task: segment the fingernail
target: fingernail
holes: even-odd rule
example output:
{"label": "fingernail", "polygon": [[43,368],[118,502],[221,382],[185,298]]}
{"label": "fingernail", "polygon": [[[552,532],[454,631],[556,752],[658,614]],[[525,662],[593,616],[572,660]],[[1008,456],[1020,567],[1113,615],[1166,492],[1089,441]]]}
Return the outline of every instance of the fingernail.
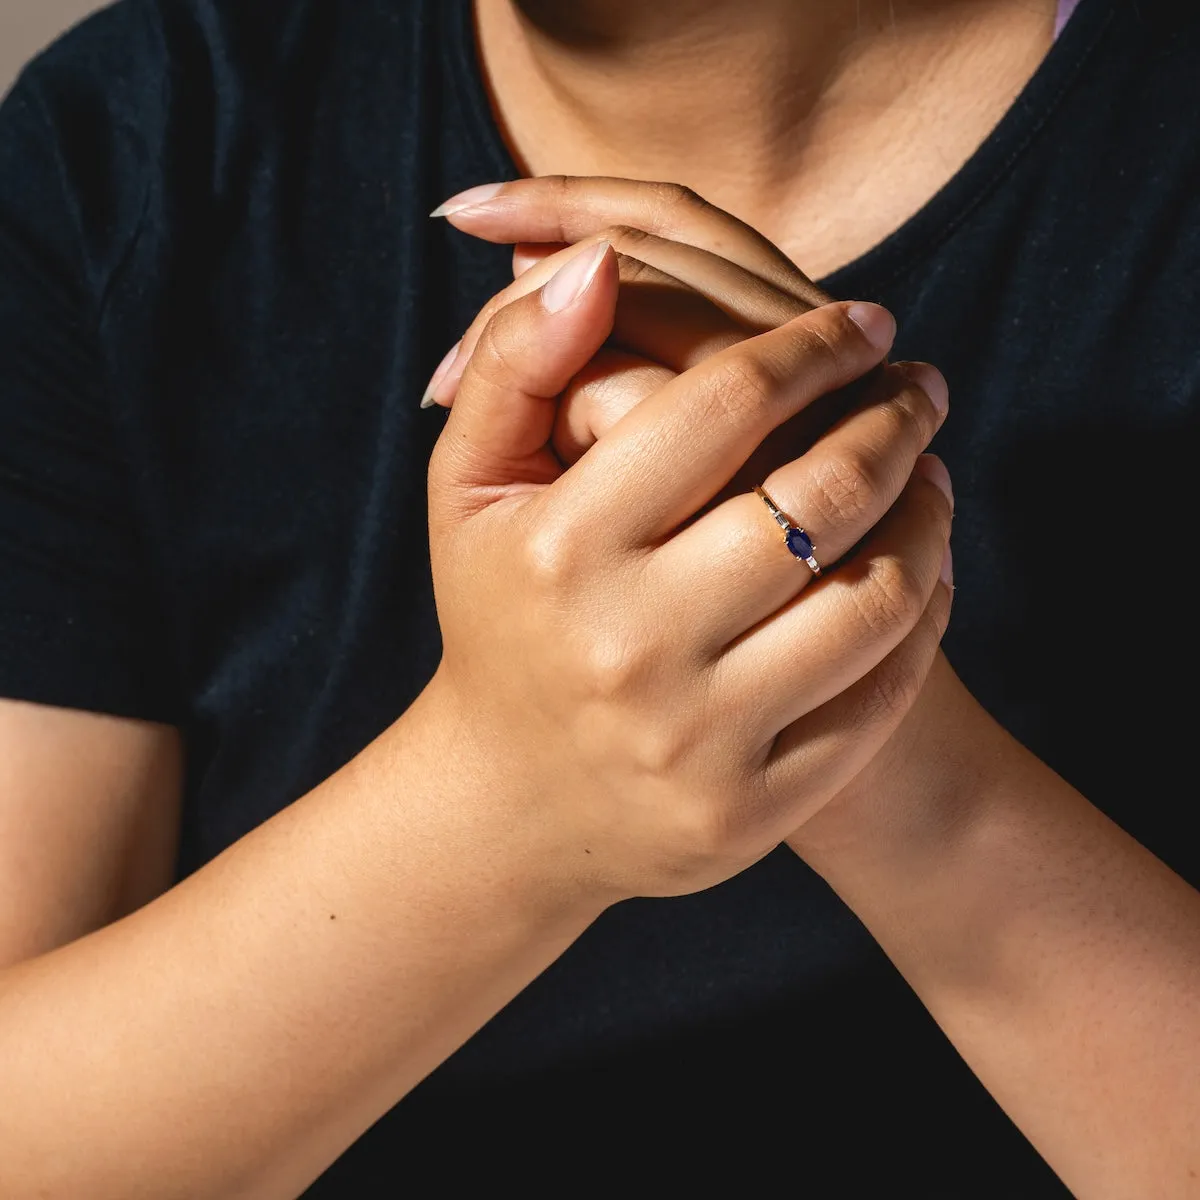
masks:
{"label": "fingernail", "polygon": [[495,183],[475,186],[456,194],[448,199],[430,213],[430,217],[442,217],[458,213],[466,209],[482,205],[497,195],[503,187],[504,183]]}
{"label": "fingernail", "polygon": [[455,361],[462,344],[461,340],[451,348],[436,369],[428,385],[421,401],[420,408],[426,409],[434,405],[437,390]]}
{"label": "fingernail", "polygon": [[904,374],[925,391],[942,420],[946,417],[949,407],[949,392],[948,385],[942,373],[931,364],[922,362],[906,362],[899,365]]}
{"label": "fingernail", "polygon": [[554,274],[541,291],[543,302],[548,311],[555,313],[562,311],[579,299],[586,291],[609,249],[610,243],[603,241],[573,257]]}
{"label": "fingernail", "polygon": [[954,504],[954,495],[950,475],[944,463],[938,456],[931,454],[922,454],[917,461],[917,469],[921,471],[924,477],[934,484],[944,493],[953,510]]}
{"label": "fingernail", "polygon": [[947,544],[942,562],[939,575],[941,582],[951,589],[953,588],[953,560],[951,548],[949,542]]}
{"label": "fingernail", "polygon": [[848,307],[847,316],[860,327],[870,343],[878,349],[884,350],[890,347],[895,338],[897,328],[895,319],[887,309],[873,303],[857,302]]}

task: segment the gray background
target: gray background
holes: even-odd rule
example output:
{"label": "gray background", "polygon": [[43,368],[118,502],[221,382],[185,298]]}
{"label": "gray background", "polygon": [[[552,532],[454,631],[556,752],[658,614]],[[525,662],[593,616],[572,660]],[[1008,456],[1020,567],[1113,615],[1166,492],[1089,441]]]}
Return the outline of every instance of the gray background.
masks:
{"label": "gray background", "polygon": [[101,6],[96,0],[0,0],[0,93],[6,92],[19,69],[32,55],[89,12]]}

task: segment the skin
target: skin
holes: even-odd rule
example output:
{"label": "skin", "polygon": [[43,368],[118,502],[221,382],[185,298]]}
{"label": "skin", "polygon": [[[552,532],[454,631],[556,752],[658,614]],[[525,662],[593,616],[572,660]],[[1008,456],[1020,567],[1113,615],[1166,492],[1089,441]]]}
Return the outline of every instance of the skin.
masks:
{"label": "skin", "polygon": [[[578,647],[579,695],[605,704],[610,735],[626,730],[620,761],[672,791],[671,828],[642,828],[634,845],[610,837],[619,813],[593,794],[583,821],[543,819],[556,799],[544,781],[577,761],[581,747],[547,758],[543,728],[522,738],[508,722],[534,695],[481,712],[461,704],[467,684],[512,685],[512,666],[483,654],[489,630],[438,561],[439,611],[463,651],[406,715],[342,771],[178,887],[164,891],[179,794],[178,737],[163,727],[0,702],[0,760],[7,770],[0,806],[0,912],[24,914],[1,927],[0,1054],[11,1103],[0,1102],[0,1191],[12,1196],[291,1196],[557,955],[618,895],[687,890],[735,870],[786,835],[861,912],[940,1018],[988,1081],[987,1049],[1016,1030],[1033,1060],[1047,1048],[1055,1010],[1099,1020],[1087,997],[1141,979],[1164,1029],[1102,1028],[1110,1056],[1127,1050],[1128,1070],[1109,1081],[1135,1090],[1097,1107],[1095,1081],[1065,1044],[1048,1048],[1069,1066],[1055,1086],[1066,1115],[1050,1114],[1000,1075],[993,1088],[1026,1125],[1080,1195],[1182,1195],[1187,1153],[1177,1114],[1196,1110],[1188,1045],[1193,918],[1177,887],[1079,808],[1047,799],[1041,772],[984,769],[1013,757],[969,727],[913,715],[908,741],[924,764],[878,808],[880,789],[853,786],[900,743],[904,703],[915,698],[946,616],[947,592],[937,581],[948,509],[933,479],[893,469],[900,490],[876,498],[882,513],[903,493],[918,519],[878,529],[926,528],[926,538],[874,549],[831,595],[890,571],[910,630],[868,673],[787,726],[810,731],[854,728],[853,781],[820,775],[759,788],[735,830],[718,815],[730,798],[686,752],[689,730],[652,720],[620,642]],[[490,369],[464,376],[460,397],[477,397],[476,421],[455,411],[430,484],[437,546],[449,547],[459,526],[547,488],[552,463],[502,431],[556,433],[547,390],[588,366],[616,309],[617,259],[611,259],[556,341],[533,306],[501,320],[484,350]],[[727,205],[793,249],[775,212],[741,203],[767,176],[743,170]],[[1021,39],[995,39],[986,74],[1018,87]],[[947,885],[972,898],[975,921],[945,922],[946,901],[926,884],[934,861]],[[855,125],[818,74],[802,81],[841,122],[824,124],[826,150]],[[772,89],[765,85],[741,128],[724,127],[731,144],[753,146]],[[1027,944],[1050,935],[1067,971],[1032,970]],[[657,112],[686,126],[699,112],[683,88]],[[536,335],[539,372],[557,345],[560,380],[536,374],[518,353]],[[71,1145],[61,1144],[58,1097],[77,1094]],[[739,62],[710,54],[708,82],[734,84]],[[1040,886],[1021,886],[1022,905],[1002,904],[1027,861]],[[763,30],[769,7],[739,3],[736,20]],[[937,417],[916,388],[902,402],[932,429]],[[778,530],[761,544],[764,582],[779,557]],[[541,470],[540,477],[487,476],[487,463]],[[534,572],[530,585],[568,589],[573,579]],[[959,112],[962,145],[987,122]],[[937,172],[913,170],[915,192],[934,190]],[[959,1006],[945,972],[976,986]],[[843,260],[854,237],[838,239],[836,222],[823,229]],[[872,81],[890,88],[898,77],[893,59]],[[1114,886],[1138,900],[1110,914]],[[932,28],[968,6],[941,4]],[[946,75],[940,112],[958,112]],[[507,547],[505,586],[524,547]],[[894,38],[911,47],[901,3]],[[918,447],[907,441],[893,448],[911,466]],[[638,735],[649,726],[675,732],[648,743]],[[879,363],[857,346],[859,375]],[[1115,1173],[1099,1170],[1101,1133]],[[1130,961],[1131,928],[1146,952]],[[1083,938],[1074,911],[1091,913]],[[561,124],[565,105],[544,109]],[[960,816],[964,794],[977,818]]]}
{"label": "skin", "polygon": [[954,175],[1008,109],[1052,45],[1056,0],[674,0],[653,4],[637,0],[476,0],[479,37],[496,116],[517,164],[525,175],[604,176],[681,183],[761,232],[817,280],[857,257],[893,231]]}
{"label": "skin", "polygon": [[[893,734],[905,707],[879,698],[916,697],[949,616],[950,590],[940,576],[952,513],[937,462],[921,454],[942,419],[929,394],[899,370],[875,379],[874,403],[827,434],[835,459],[863,469],[887,458],[859,515],[822,535],[852,565],[795,605],[805,580],[757,503],[717,495],[774,428],[879,367],[895,330],[889,315],[873,306],[827,305],[716,352],[642,399],[577,466],[565,471],[549,448],[563,388],[604,343],[617,318],[618,260],[608,247],[495,313],[475,347],[429,470],[432,566],[446,655],[418,702],[341,771],[188,878],[130,914],[0,972],[0,1052],[6,1087],[0,1099],[0,1191],[9,1196],[292,1197],[562,952],[607,906],[626,897],[676,894],[712,885],[758,860],[837,794]],[[760,565],[737,607],[703,609],[699,597],[716,575],[742,576],[747,554]],[[827,650],[799,675],[777,644],[799,636]],[[27,758],[57,784],[64,769],[46,742]],[[59,1097],[72,1093],[72,1140],[62,1144]],[[781,468],[795,483],[813,469],[796,462]],[[40,801],[17,786],[5,805]],[[730,529],[742,531],[736,554],[722,548]],[[710,410],[697,438],[694,414]]]}
{"label": "skin", "polygon": [[[1200,1195],[1200,895],[1004,732],[968,693],[940,654],[919,696],[889,742],[840,794],[788,837],[788,844],[827,880],[869,928],[991,1093],[1080,1198]],[[686,281],[731,317],[723,336],[698,321],[687,361],[695,361],[777,313],[809,310],[813,285],[797,268],[780,278],[780,256],[753,231],[683,189],[616,180],[549,177],[506,185],[492,200],[450,213],[450,221],[479,237],[516,243],[516,281],[479,318],[532,287],[577,247],[551,249],[576,239],[635,250],[655,266],[629,265],[629,288],[649,287],[657,301]],[[614,357],[594,363],[564,395],[557,451],[568,460],[603,445],[607,430],[640,403],[649,369],[671,375],[682,337],[671,330],[655,364],[638,357],[649,349],[645,334],[635,329],[636,346],[618,323]],[[776,472],[767,489],[787,509],[829,519],[843,493],[826,485],[813,492]],[[455,383],[479,336],[476,324],[431,390],[440,403],[455,403]],[[765,471],[801,447],[786,439],[765,445],[753,468]],[[926,364],[903,364],[936,394],[938,374]],[[822,464],[825,445],[818,443],[804,458]],[[827,478],[819,465],[809,484]],[[716,246],[730,258],[717,265]]]}

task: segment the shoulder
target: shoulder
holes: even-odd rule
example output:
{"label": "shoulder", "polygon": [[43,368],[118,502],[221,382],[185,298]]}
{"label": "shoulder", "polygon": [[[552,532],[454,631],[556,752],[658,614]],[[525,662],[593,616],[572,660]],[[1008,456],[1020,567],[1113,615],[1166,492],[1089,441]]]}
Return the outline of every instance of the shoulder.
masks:
{"label": "shoulder", "polygon": [[73,284],[91,284],[100,292],[135,238],[156,176],[168,169],[171,128],[180,121],[181,109],[211,103],[211,87],[188,59],[199,62],[204,10],[214,6],[167,0],[121,0],[82,20],[26,65],[0,108],[0,230],[44,268],[52,261]]}
{"label": "shoulder", "polygon": [[1063,35],[1064,43],[1074,31],[1075,66],[1059,76],[1062,93],[1040,163],[1058,190],[1056,195],[1071,223],[1103,240],[1106,254],[1156,253],[1146,238],[1171,238],[1194,254],[1200,247],[1193,228],[1200,209],[1200,126],[1193,117],[1200,109],[1200,6],[1153,0],[1080,0],[1080,27]]}
{"label": "shoulder", "polygon": [[1175,260],[1200,261],[1200,238],[1197,224],[1200,208],[1200,126],[1194,116],[1200,109],[1200,6],[1161,0],[1116,0],[1100,68],[1084,78],[1076,112],[1079,128],[1090,121],[1086,181],[1089,204],[1105,206],[1119,223],[1119,245],[1154,258],[1162,253],[1153,241],[1171,241]]}
{"label": "shoulder", "polygon": [[69,259],[60,270],[102,294],[131,251],[149,211],[157,229],[168,232],[246,182],[246,162],[259,158],[264,140],[282,137],[305,143],[305,120],[331,71],[349,75],[372,55],[372,23],[395,23],[429,7],[427,0],[120,0],[79,23],[27,65],[0,109],[0,234],[49,258]]}
{"label": "shoulder", "polygon": [[[440,6],[432,0],[119,0],[72,28],[26,67],[0,110],[0,212],[15,203],[29,209],[31,195],[56,188],[77,227],[88,263],[99,274],[116,269],[147,208],[155,208],[168,227],[178,215],[248,184],[249,163],[268,160],[270,142],[303,146],[321,104],[344,104],[357,79],[380,71],[381,55],[389,72],[405,72],[404,56],[415,57],[422,38],[411,36],[435,21]],[[32,234],[38,218],[28,213]]]}
{"label": "shoulder", "polygon": [[[1105,30],[1110,52],[1103,58],[1108,66],[1108,84],[1132,109],[1147,104],[1169,113],[1175,103],[1194,101],[1200,94],[1200,72],[1196,68],[1200,45],[1200,6],[1179,3],[1175,0],[1109,0],[1112,14]],[[1182,119],[1177,122],[1190,133],[1196,129],[1193,121]]]}

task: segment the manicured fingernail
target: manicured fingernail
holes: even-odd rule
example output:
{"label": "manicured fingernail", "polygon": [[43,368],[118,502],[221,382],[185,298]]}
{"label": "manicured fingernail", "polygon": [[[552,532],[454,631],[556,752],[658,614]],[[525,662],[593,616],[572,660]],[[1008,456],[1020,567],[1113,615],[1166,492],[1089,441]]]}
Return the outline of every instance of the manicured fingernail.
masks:
{"label": "manicured fingernail", "polygon": [[940,580],[948,587],[953,588],[953,560],[951,548],[949,542],[947,544],[940,570]]}
{"label": "manicured fingernail", "polygon": [[922,362],[906,362],[898,365],[905,374],[924,390],[941,418],[945,419],[949,408],[949,392],[948,385],[942,373],[931,364]]}
{"label": "manicured fingernail", "polygon": [[435,404],[437,391],[456,359],[462,344],[461,339],[449,351],[438,366],[432,376],[421,401],[420,408],[425,409],[431,407]]}
{"label": "manicured fingernail", "polygon": [[543,302],[548,311],[555,313],[562,311],[579,299],[588,289],[610,246],[609,242],[603,241],[573,257],[556,272],[544,287],[542,293]]}
{"label": "manicured fingernail", "polygon": [[848,317],[861,328],[870,343],[878,349],[885,350],[890,347],[895,338],[897,328],[895,319],[887,309],[873,303],[855,302],[847,311]]}
{"label": "manicured fingernail", "polygon": [[452,196],[431,212],[430,217],[443,217],[461,212],[466,209],[483,205],[497,195],[503,187],[504,183],[494,183],[475,186]]}
{"label": "manicured fingernail", "polygon": [[922,454],[917,461],[917,468],[925,478],[937,486],[943,492],[953,509],[954,503],[954,495],[950,475],[944,463],[936,454]]}

